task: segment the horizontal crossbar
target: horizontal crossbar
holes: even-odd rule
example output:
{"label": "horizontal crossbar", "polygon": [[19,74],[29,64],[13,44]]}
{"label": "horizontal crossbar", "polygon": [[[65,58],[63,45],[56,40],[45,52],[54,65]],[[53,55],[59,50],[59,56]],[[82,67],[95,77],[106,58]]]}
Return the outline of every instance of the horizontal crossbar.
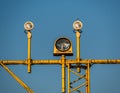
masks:
{"label": "horizontal crossbar", "polygon": [[[67,64],[89,64],[87,63],[94,64],[120,64],[120,59],[115,59],[111,60],[113,59],[109,60],[104,60],[92,59],[94,60],[90,59],[87,60],[85,59],[86,60],[82,59],[80,61],[76,60],[72,60],[66,59],[65,62]],[[61,58],[60,60],[31,60],[31,64],[35,65],[36,64],[62,64]],[[0,62],[2,62],[4,64],[9,65],[14,64],[12,65],[21,64],[27,65],[27,60],[0,60]]]}

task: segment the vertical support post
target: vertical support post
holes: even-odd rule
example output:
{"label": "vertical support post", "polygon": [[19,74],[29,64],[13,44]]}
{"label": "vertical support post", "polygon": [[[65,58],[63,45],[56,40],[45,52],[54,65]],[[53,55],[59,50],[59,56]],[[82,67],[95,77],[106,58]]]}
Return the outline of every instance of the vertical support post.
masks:
{"label": "vertical support post", "polygon": [[62,63],[62,93],[66,93],[66,81],[65,78],[66,80],[66,76],[65,63],[65,56],[63,54],[61,59]]}
{"label": "vertical support post", "polygon": [[30,31],[27,32],[28,44],[28,56],[27,60],[28,66],[28,73],[32,72],[31,71],[31,41],[32,35]]}
{"label": "vertical support post", "polygon": [[[80,32],[78,31],[76,31],[76,60],[79,61],[80,61]],[[77,66],[77,72],[80,72],[80,66],[79,68],[80,64],[77,64],[78,68]]]}
{"label": "vertical support post", "polygon": [[86,93],[90,93],[90,63],[87,64],[86,73]]}
{"label": "vertical support post", "polygon": [[80,32],[78,31],[76,31],[76,59],[79,60],[80,60]]}
{"label": "vertical support post", "polygon": [[34,24],[30,21],[26,22],[24,25],[26,35],[27,33],[28,43],[28,56],[27,61],[28,69],[28,73],[32,72],[31,71],[31,60],[32,62],[31,57],[31,40],[32,36],[31,31],[34,27]]}
{"label": "vertical support post", "polygon": [[68,93],[70,93],[70,64],[68,64]]}

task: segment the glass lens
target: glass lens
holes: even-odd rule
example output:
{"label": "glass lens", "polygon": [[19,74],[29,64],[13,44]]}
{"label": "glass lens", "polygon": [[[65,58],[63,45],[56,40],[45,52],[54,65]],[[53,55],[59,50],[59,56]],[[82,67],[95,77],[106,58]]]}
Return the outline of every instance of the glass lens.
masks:
{"label": "glass lens", "polygon": [[70,48],[70,44],[71,45],[69,40],[65,38],[60,38],[62,39],[58,39],[56,43],[56,48],[61,51],[66,51]]}

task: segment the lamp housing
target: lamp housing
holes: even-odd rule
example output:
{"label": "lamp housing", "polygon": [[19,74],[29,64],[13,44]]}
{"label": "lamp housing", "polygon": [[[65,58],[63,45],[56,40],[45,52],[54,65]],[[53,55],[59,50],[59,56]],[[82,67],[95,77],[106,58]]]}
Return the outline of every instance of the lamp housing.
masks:
{"label": "lamp housing", "polygon": [[69,39],[65,37],[60,37],[62,38],[58,38],[54,43],[54,51],[53,55],[56,56],[65,55],[69,56],[73,55],[72,47],[72,43]]}

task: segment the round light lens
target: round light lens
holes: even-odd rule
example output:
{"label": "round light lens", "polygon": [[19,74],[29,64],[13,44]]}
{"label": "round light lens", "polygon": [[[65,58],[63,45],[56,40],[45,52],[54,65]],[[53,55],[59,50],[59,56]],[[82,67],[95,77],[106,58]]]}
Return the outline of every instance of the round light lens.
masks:
{"label": "round light lens", "polygon": [[56,44],[55,45],[58,50],[64,52],[68,50],[69,50],[69,49],[71,46],[71,41],[70,43],[69,39],[65,38],[59,38],[56,42]]}
{"label": "round light lens", "polygon": [[73,27],[76,31],[81,29],[82,27],[83,26],[81,21],[78,20],[73,23]]}
{"label": "round light lens", "polygon": [[27,21],[24,25],[25,30],[29,31],[33,29],[34,28],[34,24],[30,21]]}

